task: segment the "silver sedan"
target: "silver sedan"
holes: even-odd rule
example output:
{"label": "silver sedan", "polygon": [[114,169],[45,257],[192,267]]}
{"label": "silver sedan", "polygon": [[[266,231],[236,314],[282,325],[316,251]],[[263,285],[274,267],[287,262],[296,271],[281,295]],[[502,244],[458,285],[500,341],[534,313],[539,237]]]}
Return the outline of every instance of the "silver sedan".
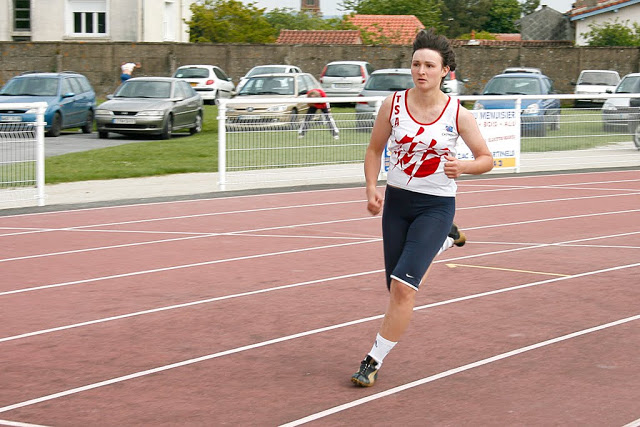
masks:
{"label": "silver sedan", "polygon": [[140,77],[127,80],[118,88],[115,94],[109,96],[110,100],[105,102],[97,107],[95,116],[99,138],[108,138],[108,132],[124,134],[142,134],[159,135],[161,139],[169,139],[174,131],[181,130],[187,130],[192,134],[202,131],[203,115],[203,100],[186,81],[165,77]]}

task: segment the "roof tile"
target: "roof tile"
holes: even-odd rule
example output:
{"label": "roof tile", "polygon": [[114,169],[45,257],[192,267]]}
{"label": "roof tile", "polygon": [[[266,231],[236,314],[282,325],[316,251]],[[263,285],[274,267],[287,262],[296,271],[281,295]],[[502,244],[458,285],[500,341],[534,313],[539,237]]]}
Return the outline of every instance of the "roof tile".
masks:
{"label": "roof tile", "polygon": [[276,43],[281,44],[314,44],[318,45],[329,44],[362,44],[359,30],[281,30]]}
{"label": "roof tile", "polygon": [[413,41],[417,32],[425,27],[416,16],[412,15],[354,15],[347,18],[353,25],[373,34],[379,34],[389,40],[391,44],[408,44]]}

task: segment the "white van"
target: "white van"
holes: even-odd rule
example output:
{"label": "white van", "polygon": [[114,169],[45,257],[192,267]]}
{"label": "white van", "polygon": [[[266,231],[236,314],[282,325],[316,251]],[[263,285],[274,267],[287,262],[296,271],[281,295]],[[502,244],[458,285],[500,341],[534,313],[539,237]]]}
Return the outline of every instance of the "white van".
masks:
{"label": "white van", "polygon": [[[609,70],[582,70],[579,76],[577,82],[572,82],[572,85],[575,85],[575,94],[587,95],[598,94],[612,93],[620,81],[620,77],[618,72]],[[593,105],[600,106],[604,103],[605,99],[599,99],[582,98],[574,100],[574,107],[585,106],[591,106]]]}

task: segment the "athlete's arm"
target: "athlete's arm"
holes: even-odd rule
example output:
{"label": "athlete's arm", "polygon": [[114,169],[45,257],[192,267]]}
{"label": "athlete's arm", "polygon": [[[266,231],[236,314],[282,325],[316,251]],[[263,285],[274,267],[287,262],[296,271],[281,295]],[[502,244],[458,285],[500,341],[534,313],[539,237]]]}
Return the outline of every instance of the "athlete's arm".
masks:
{"label": "athlete's arm", "polygon": [[381,157],[391,132],[391,127],[389,119],[393,94],[384,100],[378,112],[373,128],[369,144],[365,154],[364,168],[366,183],[367,209],[373,215],[377,215],[382,209],[383,198],[381,193],[377,188],[377,183],[381,165]]}
{"label": "athlete's arm", "polygon": [[474,160],[468,161],[461,161],[452,156],[447,156],[444,171],[447,176],[452,179],[457,178],[463,174],[481,174],[490,171],[493,167],[493,157],[479,129],[476,121],[472,114],[464,108],[460,106],[458,121],[458,132],[474,156]]}

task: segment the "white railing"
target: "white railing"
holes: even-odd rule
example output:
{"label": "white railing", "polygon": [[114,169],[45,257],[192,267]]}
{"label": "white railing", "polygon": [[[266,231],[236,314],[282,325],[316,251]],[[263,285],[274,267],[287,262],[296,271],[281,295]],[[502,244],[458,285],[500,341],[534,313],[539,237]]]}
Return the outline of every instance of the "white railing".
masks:
{"label": "white railing", "polygon": [[[384,97],[361,97],[339,98],[323,98],[331,104],[333,116],[340,130],[340,139],[335,141],[318,114],[304,138],[298,138],[298,129],[304,117],[292,117],[277,113],[265,113],[257,120],[253,117],[245,117],[245,121],[229,116],[229,109],[249,102],[256,107],[267,104],[291,105],[301,101],[295,98],[246,99],[238,98],[221,100],[218,108],[219,134],[219,189],[299,185],[325,183],[329,184],[363,182],[362,163],[371,128],[377,109],[368,117],[355,111],[335,111],[346,103],[368,102],[380,104]],[[558,99],[569,105],[576,99],[617,99],[640,98],[639,94],[616,94],[594,95],[557,94],[546,95],[461,96],[457,98],[474,113],[498,163],[492,173],[601,168],[606,167],[640,167],[640,134],[638,109],[625,106],[605,111],[599,105],[592,108],[563,108],[544,115],[527,114],[532,110],[526,108],[529,100]],[[494,115],[481,113],[495,110],[473,110],[473,102],[483,100],[512,100],[515,107],[505,110],[517,115],[517,124],[496,119]],[[515,145],[499,145],[497,141],[506,139]],[[459,157],[465,148],[461,143]]]}
{"label": "white railing", "polygon": [[[45,160],[44,137],[44,114],[47,106],[45,102],[29,103],[0,104],[0,207],[11,207],[17,202],[32,201],[39,206],[45,206],[45,175],[44,164]],[[14,110],[35,110],[35,122],[14,121],[17,116],[5,113]]]}

